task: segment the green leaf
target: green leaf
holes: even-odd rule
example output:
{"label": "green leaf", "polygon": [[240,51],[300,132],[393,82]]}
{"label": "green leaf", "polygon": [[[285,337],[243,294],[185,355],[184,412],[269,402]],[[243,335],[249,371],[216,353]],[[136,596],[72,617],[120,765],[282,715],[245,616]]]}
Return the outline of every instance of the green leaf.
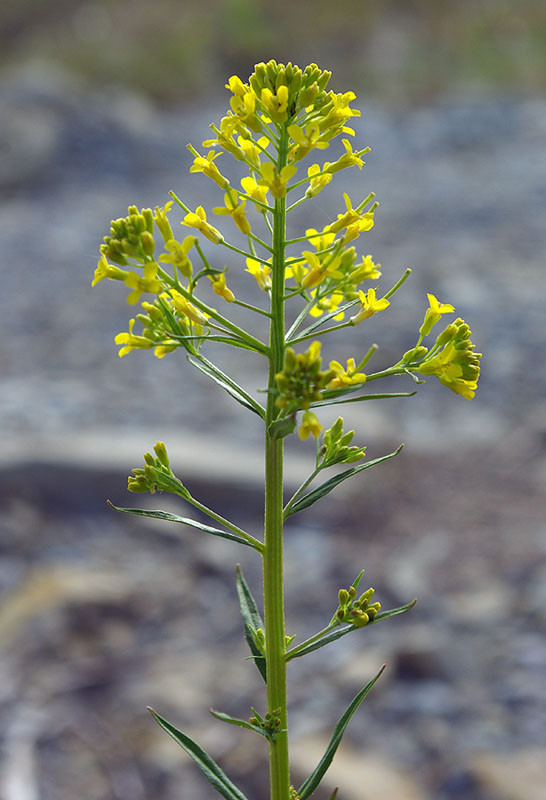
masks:
{"label": "green leaf", "polygon": [[397,615],[405,613],[412,609],[417,603],[417,599],[416,598],[409,603],[403,606],[396,608],[384,611],[379,612],[368,624],[375,624],[384,620],[388,619]]}
{"label": "green leaf", "polygon": [[227,723],[256,732],[265,737],[266,739],[274,741],[274,735],[262,728],[242,719],[234,718],[224,712],[220,712],[210,708],[210,713],[216,718]]}
{"label": "green leaf", "polygon": [[339,790],[339,787],[336,787],[333,792],[330,796],[329,800],[336,800],[337,794]]}
{"label": "green leaf", "polygon": [[351,468],[332,477],[304,496],[293,505],[285,514],[285,518],[298,512],[310,506],[333,490],[334,488],[345,480],[363,471],[375,466],[396,456],[402,451],[403,444],[397,450],[387,455],[367,462],[359,466]]}
{"label": "green leaf", "polygon": [[118,507],[107,500],[109,506],[118,512],[130,514],[137,516],[164,520],[174,522],[194,528],[206,533],[210,534],[258,549],[250,542],[235,534],[212,527],[195,520],[178,516],[178,515],[160,510],[154,510]]}
{"label": "green leaf", "polygon": [[262,676],[263,680],[267,683],[266,662],[265,658],[256,645],[254,632],[265,627],[260,615],[257,605],[243,576],[240,566],[237,564],[236,584],[240,605],[240,609],[244,624],[245,633],[245,637],[257,668]]}
{"label": "green leaf", "polygon": [[304,656],[311,652],[317,650],[355,630],[362,630],[380,622],[400,614],[405,613],[413,608],[418,601],[415,599],[404,606],[380,612],[365,626],[360,626],[348,625],[336,628],[332,631],[321,638],[300,650],[294,647],[294,652],[288,651],[286,654],[287,661]]}
{"label": "green leaf", "polygon": [[156,721],[185,751],[191,757],[214,788],[227,800],[248,800],[245,796],[225,774],[211,757],[195,742],[188,736],[180,731],[156,713],[153,709],[149,708],[150,712]]}
{"label": "green leaf", "polygon": [[341,395],[337,395],[334,397],[321,400],[311,403],[309,407],[312,408],[324,407],[325,406],[342,404],[359,402],[369,400],[392,398],[409,397],[413,396],[418,392],[414,391],[412,392],[384,393],[361,395],[356,397],[352,397],[344,399],[340,399]]}
{"label": "green leaf", "polygon": [[202,356],[198,359],[188,355],[188,360],[197,368],[211,379],[238,402],[245,407],[259,415],[262,419],[265,418],[265,411],[262,406],[258,403],[249,395],[241,387],[218,368]]}
{"label": "green leaf", "polygon": [[350,625],[336,628],[331,632],[300,650],[295,649],[295,652],[291,653],[289,650],[286,654],[286,660],[289,661],[295,658],[299,658],[323,647],[328,644],[357,629],[355,625]]}
{"label": "green leaf", "polygon": [[319,785],[323,777],[330,765],[338,748],[345,730],[349,722],[361,703],[384,671],[386,665],[383,665],[379,671],[374,677],[355,697],[337,724],[329,743],[323,756],[319,763],[313,772],[302,785],[297,792],[299,800],[306,800],[315,790]]}

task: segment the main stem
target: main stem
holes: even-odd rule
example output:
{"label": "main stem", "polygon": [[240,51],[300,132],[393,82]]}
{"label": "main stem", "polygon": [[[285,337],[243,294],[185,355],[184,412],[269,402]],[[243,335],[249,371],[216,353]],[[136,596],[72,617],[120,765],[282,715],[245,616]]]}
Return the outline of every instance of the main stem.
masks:
{"label": "main stem", "polygon": [[[269,745],[270,769],[270,800],[289,800],[289,763],[286,702],[286,677],[283,566],[283,439],[270,435],[268,428],[278,414],[275,405],[275,374],[283,369],[285,344],[284,292],[284,272],[286,229],[286,201],[284,197],[276,200],[273,221],[273,244],[268,399],[266,412],[265,457],[265,528],[263,562],[264,594],[264,622],[265,626],[268,711],[279,718],[281,731]],[[284,127],[281,134],[277,168],[279,172],[286,163],[287,153],[287,137]]]}

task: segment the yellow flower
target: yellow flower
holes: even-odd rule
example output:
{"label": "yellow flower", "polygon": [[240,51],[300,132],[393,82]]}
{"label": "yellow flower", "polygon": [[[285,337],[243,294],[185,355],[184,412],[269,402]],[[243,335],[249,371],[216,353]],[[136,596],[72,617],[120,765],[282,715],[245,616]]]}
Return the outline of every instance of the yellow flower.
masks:
{"label": "yellow flower", "polygon": [[338,214],[338,220],[330,224],[329,229],[331,232],[336,233],[340,231],[344,228],[357,222],[360,218],[360,214],[352,208],[352,204],[348,195],[344,192],[344,197],[347,210],[344,214]]}
{"label": "yellow flower", "polygon": [[[329,162],[325,162],[324,166],[321,168],[318,164],[314,164],[309,167],[308,170],[309,185],[305,193],[307,197],[315,197],[332,179],[332,175],[325,170],[330,166]],[[321,174],[323,172],[326,174]]]}
{"label": "yellow flower", "polygon": [[129,332],[121,333],[117,334],[114,341],[117,345],[121,344],[125,345],[119,350],[119,357],[122,357],[134,349],[149,349],[153,347],[153,342],[145,337],[143,336],[133,335],[132,331],[135,323],[135,319],[131,319],[129,323]]}
{"label": "yellow flower", "polygon": [[165,249],[169,252],[160,256],[159,261],[165,263],[170,263],[178,269],[185,278],[190,278],[192,274],[192,264],[187,254],[197,241],[196,237],[190,235],[185,237],[182,243],[172,239],[166,242]]}
{"label": "yellow flower", "polygon": [[223,235],[207,221],[206,213],[202,206],[198,206],[195,212],[189,212],[184,218],[181,224],[190,227],[196,228],[208,239],[213,243],[218,244],[224,241]]}
{"label": "yellow flower", "polygon": [[246,216],[245,209],[246,201],[243,197],[238,204],[238,195],[232,191],[227,191],[224,197],[225,207],[217,207],[212,210],[216,215],[230,215],[234,222],[241,232],[247,235],[251,232],[251,226]]}
{"label": "yellow flower", "polygon": [[108,263],[106,256],[102,254],[95,271],[92,283],[93,288],[97,283],[106,278],[117,280],[125,280],[129,274],[127,271]]}
{"label": "yellow flower", "polygon": [[293,278],[298,286],[302,286],[305,278],[309,271],[305,265],[305,261],[302,259],[293,262],[285,268],[285,279]]}
{"label": "yellow flower", "polygon": [[[460,395],[469,400],[473,398],[477,387],[477,382],[478,378],[468,380],[463,377],[463,365],[457,362],[459,354],[453,344],[449,344],[436,356],[420,365],[418,370],[421,374],[430,375],[435,375],[441,383],[455,393]],[[479,367],[477,371],[479,375]]]}
{"label": "yellow flower", "polygon": [[[310,310],[310,315],[316,317],[320,316],[325,312],[331,312],[337,309],[344,298],[343,293],[334,291],[330,295],[320,298]],[[333,317],[334,320],[339,321],[343,319],[345,315],[343,311]],[[312,297],[316,297],[317,289],[311,292]]]}
{"label": "yellow flower", "polygon": [[217,273],[217,274],[209,276],[212,286],[214,292],[228,302],[235,302],[235,296],[231,290],[227,287],[225,275],[224,273]]}
{"label": "yellow flower", "polygon": [[352,147],[349,141],[345,139],[342,140],[346,153],[339,158],[334,162],[328,166],[328,170],[330,173],[334,173],[342,169],[355,165],[362,169],[363,163],[361,156],[366,150],[355,152]]}
{"label": "yellow flower", "polygon": [[307,439],[310,434],[315,438],[318,438],[323,427],[319,422],[315,414],[312,411],[308,410],[303,413],[301,424],[298,433],[300,439],[303,440]]}
{"label": "yellow flower", "polygon": [[332,233],[328,224],[320,234],[317,230],[311,228],[306,230],[306,236],[309,241],[316,249],[318,251],[326,250],[335,240],[335,233]]}
{"label": "yellow flower", "polygon": [[219,171],[213,160],[221,154],[210,150],[207,154],[206,158],[199,155],[195,157],[193,165],[190,168],[190,173],[201,172],[214,181],[220,188],[224,189],[229,185],[229,181]]}
{"label": "yellow flower", "polygon": [[309,264],[310,270],[303,280],[302,283],[303,288],[310,289],[314,288],[319,285],[326,276],[336,278],[341,277],[341,273],[337,270],[341,260],[340,256],[332,257],[331,253],[323,257],[323,261],[320,260],[316,254],[309,251],[303,251],[302,255],[305,257],[307,263]]}
{"label": "yellow flower", "polygon": [[263,291],[269,291],[272,285],[271,278],[271,267],[263,264],[252,258],[246,258],[247,269],[245,271],[249,272],[256,280],[260,289]]}
{"label": "yellow flower", "polygon": [[256,201],[256,210],[261,213],[266,213],[266,209],[262,208],[258,203],[266,204],[266,199],[268,188],[266,185],[259,185],[253,177],[248,176],[241,179],[241,185],[245,193],[251,197]]}
{"label": "yellow flower", "polygon": [[386,299],[376,299],[375,290],[371,287],[366,294],[361,289],[359,292],[359,297],[361,304],[361,309],[356,315],[350,318],[350,323],[353,325],[357,325],[362,321],[370,317],[389,306],[390,302]]}
{"label": "yellow flower", "polygon": [[270,141],[265,137],[261,137],[256,143],[252,138],[246,138],[242,136],[239,136],[239,146],[247,161],[252,167],[253,169],[260,170],[261,161],[260,157],[264,148],[266,148]]}
{"label": "yellow flower", "polygon": [[287,182],[298,171],[295,166],[284,166],[279,174],[274,164],[268,161],[260,166],[260,173],[264,182],[268,187],[274,197],[279,199],[285,196],[286,192]]}
{"label": "yellow flower", "polygon": [[365,280],[376,280],[381,276],[381,272],[379,270],[382,264],[375,264],[371,255],[362,256],[362,262],[354,267],[350,275],[350,281],[355,285]]}
{"label": "yellow flower", "polygon": [[354,358],[348,358],[346,370],[338,361],[330,361],[329,368],[335,373],[335,377],[329,382],[327,389],[342,388],[348,386],[362,384],[366,383],[366,375],[363,373],[357,373]]}
{"label": "yellow flower", "polygon": [[124,280],[126,287],[133,289],[127,298],[128,304],[135,305],[143,292],[156,293],[160,291],[163,287],[161,281],[157,279],[157,270],[158,266],[156,262],[147,262],[144,266],[144,272],[143,277],[131,271]]}
{"label": "yellow flower", "polygon": [[363,232],[369,231],[374,225],[374,216],[372,212],[368,212],[363,214],[354,222],[348,225],[346,232],[343,237],[343,241],[345,244],[356,239]]}
{"label": "yellow flower", "polygon": [[174,340],[167,339],[161,344],[156,346],[154,350],[154,355],[158,358],[163,358],[166,354],[174,351],[180,344]]}
{"label": "yellow flower", "polygon": [[441,304],[434,295],[427,293],[427,297],[429,302],[429,307],[426,311],[424,321],[419,331],[421,336],[423,337],[429,334],[433,326],[441,319],[441,314],[450,313],[454,311],[454,307],[450,304]]}
{"label": "yellow flower", "polygon": [[172,288],[169,294],[176,311],[199,325],[205,325],[207,322],[207,316],[199,310],[192,304],[184,298],[182,294]]}
{"label": "yellow flower", "polygon": [[156,206],[154,209],[154,221],[162,236],[165,242],[167,242],[174,238],[174,235],[167,216],[170,211],[174,201],[168,201],[163,208]]}
{"label": "yellow flower", "polygon": [[289,94],[287,85],[280,85],[275,95],[269,88],[263,88],[261,92],[261,101],[265,108],[268,114],[274,122],[281,123],[285,122],[288,116],[287,109]]}
{"label": "yellow flower", "polygon": [[329,147],[328,141],[320,141],[321,132],[318,123],[312,122],[306,126],[304,130],[298,125],[294,124],[290,125],[287,130],[296,145],[290,149],[289,156],[289,161],[297,161],[303,159],[313,148],[321,149],[325,149]]}

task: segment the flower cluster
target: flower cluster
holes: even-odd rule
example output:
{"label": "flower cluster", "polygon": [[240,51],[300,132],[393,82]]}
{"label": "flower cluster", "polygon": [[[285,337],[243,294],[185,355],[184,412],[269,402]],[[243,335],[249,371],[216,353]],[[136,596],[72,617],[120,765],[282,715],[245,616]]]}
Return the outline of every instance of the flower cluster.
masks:
{"label": "flower cluster", "polygon": [[480,360],[483,354],[474,352],[475,346],[470,340],[471,332],[469,327],[462,319],[458,318],[445,329],[438,337],[434,347],[426,359],[414,369],[424,375],[433,375],[437,377],[441,384],[458,394],[469,400],[474,397],[480,372]]}
{"label": "flower cluster", "polygon": [[365,455],[366,447],[349,446],[355,434],[353,430],[343,433],[343,419],[339,416],[330,429],[326,430],[323,436],[323,440],[317,456],[317,465],[322,469],[332,466],[339,463],[353,463],[362,459]]}
{"label": "flower cluster", "polygon": [[300,409],[309,409],[310,403],[321,399],[322,391],[335,376],[332,370],[322,371],[320,354],[321,346],[320,342],[314,341],[305,353],[297,354],[291,347],[286,350],[285,361],[283,370],[275,375],[275,379],[278,392],[275,403],[278,408],[290,412]]}
{"label": "flower cluster", "polygon": [[128,490],[135,493],[141,493],[148,492],[152,494],[157,490],[166,490],[182,496],[189,494],[181,482],[174,475],[171,470],[165,444],[157,441],[153,448],[155,456],[148,452],[144,454],[144,468],[136,468],[132,470],[132,475],[128,477]]}
{"label": "flower cluster", "polygon": [[381,608],[380,602],[371,602],[375,592],[373,588],[368,588],[357,600],[357,581],[347,589],[340,589],[338,594],[339,604],[337,609],[331,621],[330,625],[335,625],[344,623],[348,623],[358,627],[363,627],[372,622]]}

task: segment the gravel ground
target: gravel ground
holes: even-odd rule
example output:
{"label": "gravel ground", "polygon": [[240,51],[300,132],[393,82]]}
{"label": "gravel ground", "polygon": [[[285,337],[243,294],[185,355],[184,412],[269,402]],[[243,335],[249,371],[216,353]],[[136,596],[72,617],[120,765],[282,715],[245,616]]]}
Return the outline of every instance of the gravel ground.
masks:
{"label": "gravel ground", "polygon": [[[239,557],[257,592],[259,578],[253,558],[191,534],[128,522],[104,510],[104,497],[128,505],[123,476],[157,438],[167,439],[184,478],[199,497],[252,527],[259,525],[259,426],[241,423],[241,410],[173,356],[160,362],[140,352],[119,361],[112,339],[130,317],[122,292],[104,284],[89,288],[100,239],[129,203],[161,205],[172,187],[192,206],[218,204],[213,185],[188,174],[187,140],[198,145],[223,107],[160,114],[139,98],[120,93],[84,94],[65,76],[44,70],[18,74],[0,85],[0,198],[0,246],[4,255],[0,414],[1,567],[0,660],[3,749],[0,794],[8,800],[45,800],[208,797],[202,778],[149,721],[143,707],[152,704],[205,744],[256,800],[260,800],[264,752],[248,733],[226,733],[205,711],[211,705],[242,716],[262,689],[244,657],[231,566]],[[400,115],[373,105],[357,124],[357,141],[373,147],[364,171],[347,174],[343,187],[354,200],[374,189],[381,203],[375,227],[361,246],[383,264],[384,285],[394,282],[408,265],[416,269],[389,312],[350,340],[340,338],[332,357],[379,342],[378,369],[411,344],[430,290],[470,322],[478,348],[485,353],[479,393],[471,404],[428,381],[417,398],[353,411],[346,416],[372,457],[406,441],[404,454],[293,523],[287,542],[288,625],[303,639],[328,618],[334,597],[362,566],[386,607],[420,596],[416,610],[294,664],[291,685],[295,780],[313,768],[342,709],[384,661],[389,669],[353,721],[329,785],[343,784],[345,800],[542,800],[546,777],[541,753],[546,739],[544,618],[546,574],[545,479],[546,416],[543,319],[546,103],[543,98],[462,97]],[[330,219],[338,211],[341,189],[334,187],[294,220],[301,227]],[[264,383],[257,362],[218,353],[252,390]],[[291,481],[301,474],[307,450],[291,450]],[[245,297],[247,280],[228,259],[233,289]]]}

